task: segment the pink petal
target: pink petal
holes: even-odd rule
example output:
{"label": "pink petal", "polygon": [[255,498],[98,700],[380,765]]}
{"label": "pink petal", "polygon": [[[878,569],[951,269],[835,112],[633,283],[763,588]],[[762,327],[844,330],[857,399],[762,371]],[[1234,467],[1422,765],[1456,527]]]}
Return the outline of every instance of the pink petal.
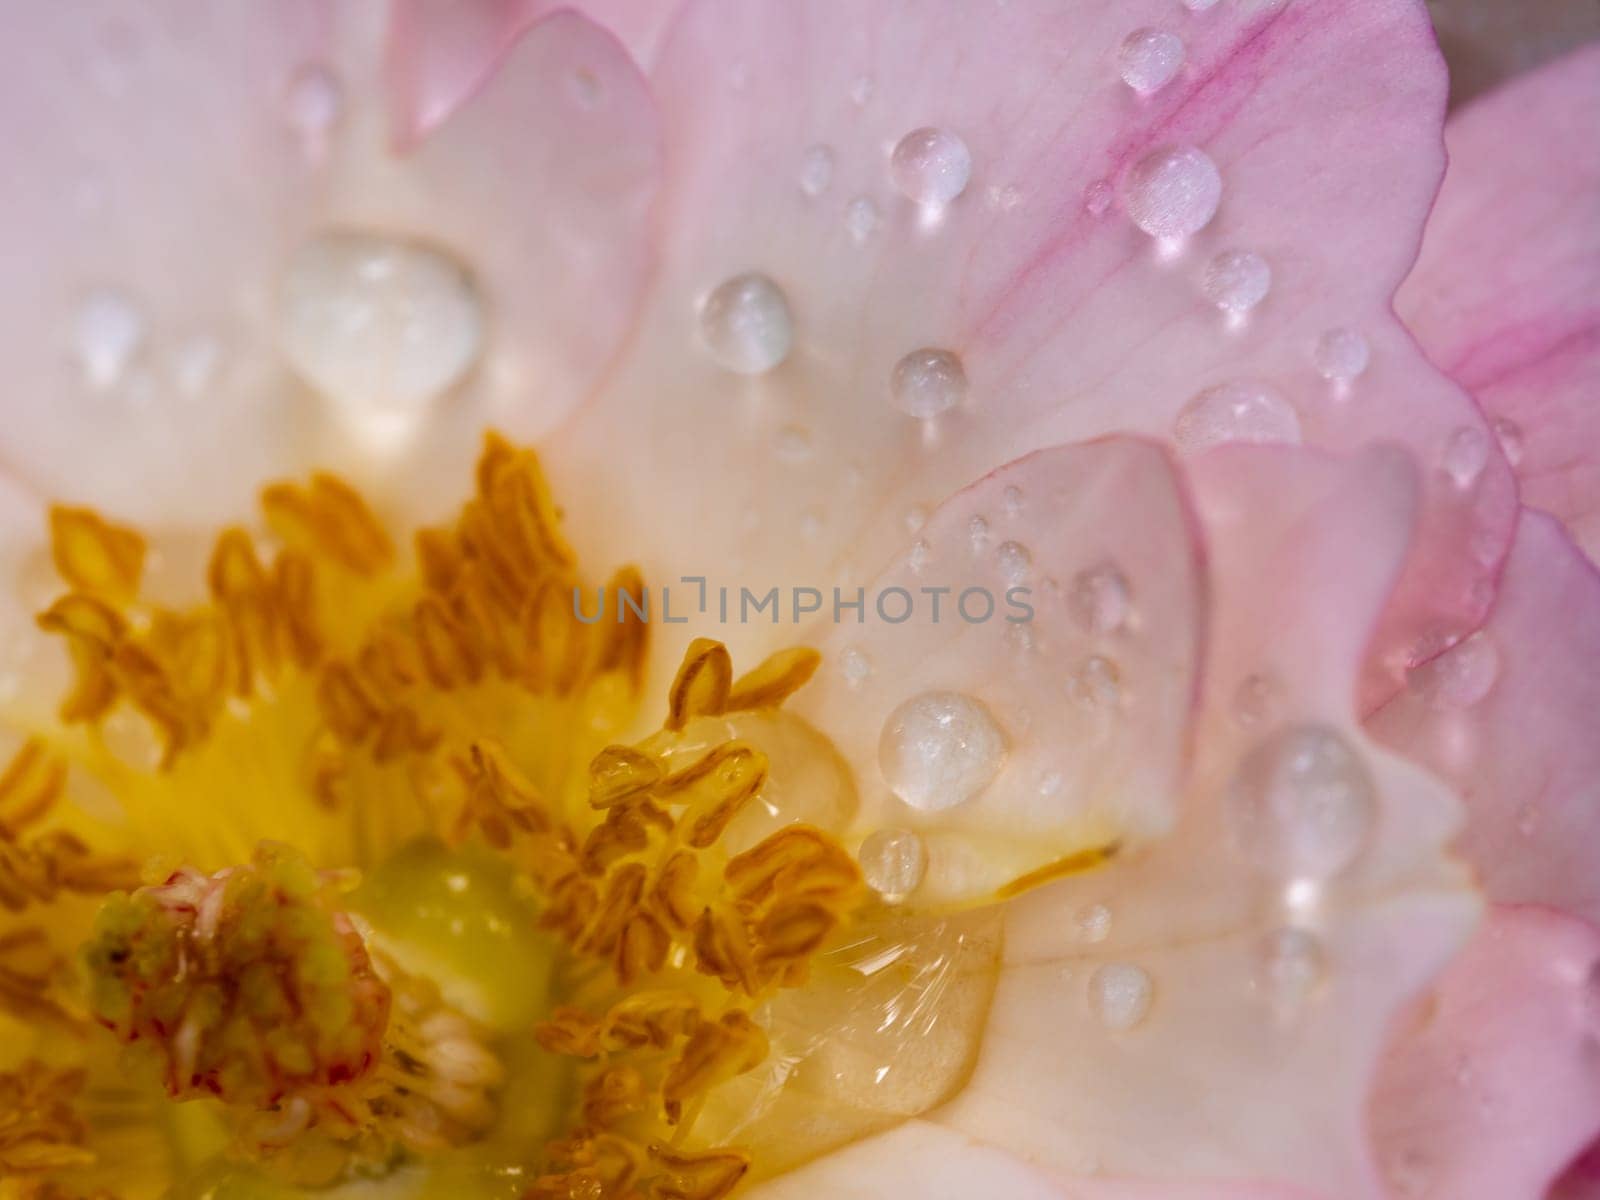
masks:
{"label": "pink petal", "polygon": [[[1467,628],[1478,619],[1511,518],[1509,472],[1496,460],[1464,491],[1432,469],[1456,428],[1482,425],[1469,401],[1425,364],[1389,312],[1389,297],[1409,266],[1442,165],[1438,136],[1445,81],[1423,10],[1415,4],[1222,6],[1194,15],[1165,0],[964,6],[932,18],[924,6],[693,0],[667,36],[654,75],[667,126],[666,258],[639,335],[607,391],[556,446],[557,469],[583,539],[618,559],[643,554],[658,577],[704,573],[730,547],[744,580],[860,581],[904,545],[903,515],[1031,449],[1123,429],[1167,436],[1181,407],[1204,388],[1234,380],[1265,380],[1295,405],[1307,440],[1344,447],[1379,438],[1403,441],[1429,467],[1424,537],[1378,647],[1392,670],[1436,627]],[[1169,256],[1129,222],[1119,201],[1097,217],[1085,197],[1125,184],[1143,155],[1164,144],[1202,146],[1220,167],[1225,195],[1216,220]],[[788,294],[795,348],[779,368],[753,378],[722,371],[696,344],[697,305],[719,283],[748,271],[764,272]],[[959,134],[975,162],[970,185],[940,214],[913,205],[892,183],[889,153],[903,135],[924,125]],[[891,373],[902,356],[925,346],[957,352],[970,382],[968,401],[926,425],[890,405]],[[1243,329],[1231,329],[1200,289],[1208,260],[1229,248],[1259,251],[1274,267],[1273,291]],[[1118,46],[1141,25],[1173,30],[1187,42],[1187,65],[1166,88],[1143,100],[1118,78]],[[1347,326],[1366,337],[1372,364],[1342,400],[1312,366],[1323,333]]]}
{"label": "pink petal", "polygon": [[1594,716],[1600,701],[1600,577],[1549,516],[1525,511],[1492,615],[1481,633],[1415,674],[1413,690],[1396,698],[1373,718],[1372,731],[1381,741],[1432,768],[1456,786],[1466,801],[1467,821],[1460,850],[1475,867],[1489,896],[1500,903],[1545,903],[1600,922],[1600,880],[1596,847],[1600,845],[1600,806],[1593,787],[1600,772],[1600,743],[1595,738]]}
{"label": "pink petal", "polygon": [[1426,1200],[1534,1200],[1600,1130],[1600,1050],[1598,1046],[1596,970],[1600,965],[1600,931],[1588,923],[1539,908],[1500,908],[1398,1027],[1375,1091],[1371,1120],[1395,1195]]}
{"label": "pink petal", "polygon": [[1433,359],[1470,391],[1500,426],[1526,502],[1565,520],[1590,558],[1600,558],[1600,413],[1593,399],[1600,386],[1600,176],[1600,140],[1594,136],[1592,115],[1600,106],[1600,46],[1593,46],[1513,83],[1463,110],[1447,128],[1451,164],[1416,268],[1400,293],[1399,309]]}
{"label": "pink petal", "polygon": [[[860,804],[846,839],[853,845],[876,829],[901,826],[921,832],[929,857],[927,876],[915,899],[920,905],[984,898],[1025,874],[1112,842],[1142,841],[1170,830],[1184,770],[1204,615],[1202,581],[1186,499],[1162,447],[1129,439],[1043,451],[1000,469],[942,505],[921,529],[917,546],[866,589],[864,623],[846,609],[834,620],[831,592],[819,618],[826,668],[795,700],[796,709],[829,735],[859,780]],[[891,794],[879,761],[890,716],[920,695],[956,693],[982,704],[1005,737],[1004,769],[980,795],[944,811],[920,811]]]}
{"label": "pink petal", "polygon": [[[1008,920],[1004,967],[971,1083],[935,1120],[1064,1175],[1094,1172],[1189,1180],[1266,1179],[1344,1200],[1383,1196],[1365,1130],[1364,1105],[1392,1017],[1463,942],[1480,910],[1467,879],[1443,858],[1457,803],[1433,778],[1370,743],[1356,723],[1354,697],[1359,660],[1351,653],[1371,628],[1402,565],[1417,502],[1414,480],[1402,454],[1379,450],[1338,462],[1304,452],[1239,449],[1197,463],[1195,489],[1209,556],[1214,638],[1197,743],[1199,755],[1177,828],[1169,837],[1120,857],[1104,870],[1061,881],[1018,900]],[[1308,722],[1341,740],[1371,774],[1374,823],[1349,868],[1324,878],[1242,853],[1227,803],[1235,768],[1264,738]],[[1094,1005],[1107,970],[1126,980],[1129,967],[1146,973],[1149,1011],[1129,1028],[1120,1028]],[[1251,672],[1270,676],[1273,704],[1236,708],[1237,682]],[[1084,919],[1096,904],[1107,909],[1101,920]]]}

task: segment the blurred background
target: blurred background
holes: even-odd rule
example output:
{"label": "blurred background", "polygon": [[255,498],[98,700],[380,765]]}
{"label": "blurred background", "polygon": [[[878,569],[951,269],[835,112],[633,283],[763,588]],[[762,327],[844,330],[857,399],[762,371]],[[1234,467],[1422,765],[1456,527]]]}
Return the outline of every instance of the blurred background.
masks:
{"label": "blurred background", "polygon": [[1600,0],[1428,0],[1452,73],[1452,103],[1458,105],[1514,74],[1540,64],[1580,44],[1600,38]]}

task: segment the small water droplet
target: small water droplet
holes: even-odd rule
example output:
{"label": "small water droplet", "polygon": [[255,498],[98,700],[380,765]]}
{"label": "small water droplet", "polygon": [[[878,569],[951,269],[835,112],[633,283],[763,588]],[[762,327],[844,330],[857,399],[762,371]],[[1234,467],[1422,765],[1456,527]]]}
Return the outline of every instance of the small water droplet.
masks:
{"label": "small water droplet", "polygon": [[904,518],[904,522],[907,532],[914,534],[919,532],[925,525],[929,516],[928,506],[918,504],[908,509]]}
{"label": "small water droplet", "polygon": [[1067,692],[1074,701],[1091,708],[1109,711],[1118,707],[1123,699],[1120,672],[1115,662],[1097,654],[1084,660],[1070,675],[1067,682]]}
{"label": "small water droplet", "polygon": [[1105,1027],[1112,1032],[1128,1032],[1146,1019],[1153,1001],[1153,983],[1147,971],[1135,964],[1113,963],[1098,967],[1089,980],[1089,998],[1092,1011]]}
{"label": "small water droplet", "polygon": [[885,723],[879,743],[879,767],[890,788],[903,802],[921,811],[941,811],[966,803],[982,793],[998,776],[1006,754],[1005,735],[983,702],[958,692],[925,692],[901,704]]}
{"label": "small water droplet", "polygon": [[1016,208],[1022,203],[1023,195],[1021,188],[1013,184],[991,186],[986,193],[991,207],[1000,212],[1010,212]]}
{"label": "small water droplet", "polygon": [[933,348],[921,348],[905,355],[895,366],[891,375],[891,397],[896,408],[913,417],[928,420],[960,404],[967,394],[967,380],[961,359],[950,351]]}
{"label": "small water droplet", "polygon": [[1176,417],[1173,437],[1180,449],[1196,453],[1226,443],[1273,444],[1298,444],[1301,439],[1300,421],[1295,409],[1277,389],[1258,381],[1241,380],[1225,383],[1205,390],[1185,404]]}
{"label": "small water droplet", "polygon": [[1090,215],[1098,217],[1104,215],[1109,209],[1114,199],[1114,188],[1110,181],[1103,179],[1098,179],[1087,185],[1084,195],[1084,208]]}
{"label": "small water droplet", "polygon": [[1272,274],[1270,266],[1260,255],[1250,251],[1233,250],[1223,252],[1214,257],[1207,266],[1202,283],[1202,289],[1207,298],[1219,308],[1231,314],[1245,314],[1264,300],[1271,288]]}
{"label": "small water droplet", "polygon": [[852,647],[844,650],[840,657],[840,669],[848,685],[853,688],[858,688],[871,675],[871,664],[866,655],[858,649]]}
{"label": "small water droplet", "polygon": [[343,87],[337,75],[327,65],[312,62],[300,65],[289,78],[284,97],[284,115],[292,129],[309,144],[320,145],[342,116],[344,102]]}
{"label": "small water droplet", "polygon": [[1066,601],[1071,616],[1087,632],[1093,635],[1105,635],[1117,632],[1125,626],[1131,613],[1131,589],[1126,578],[1115,564],[1103,563],[1079,572],[1073,579]]}
{"label": "small water droplet", "polygon": [[1513,420],[1504,417],[1495,419],[1492,423],[1492,429],[1500,445],[1502,452],[1511,466],[1515,467],[1520,464],[1525,450],[1525,438],[1521,427]]}
{"label": "small water droplet", "polygon": [[1441,466],[1458,487],[1465,489],[1471,486],[1481,475],[1488,463],[1491,450],[1489,438],[1480,428],[1473,426],[1462,426],[1453,431],[1447,439],[1441,455]]}
{"label": "small water droplet", "polygon": [[865,243],[882,225],[882,216],[878,204],[868,196],[858,196],[849,202],[846,208],[844,218],[847,231],[854,241],[859,244]]}
{"label": "small water droplet", "polygon": [[925,876],[928,863],[927,849],[922,836],[911,830],[879,830],[870,835],[862,844],[857,855],[864,881],[888,903],[898,903],[915,891]]}
{"label": "small water droplet", "polygon": [[919,574],[926,569],[931,557],[931,546],[925,539],[918,539],[913,544],[908,555],[908,564],[913,572]]}
{"label": "small water droplet", "polygon": [[120,381],[127,366],[143,345],[147,328],[143,314],[127,296],[114,290],[100,289],[88,294],[81,303],[75,317],[73,332],[73,348],[86,381],[95,389],[107,389]]}
{"label": "small water droplet", "polygon": [[946,130],[924,126],[905,135],[895,147],[891,157],[891,174],[896,186],[906,197],[919,205],[941,207],[956,199],[967,187],[972,171],[971,155],[965,143],[958,135]]}
{"label": "small water droplet", "polygon": [[1113,915],[1109,907],[1102,903],[1095,903],[1085,907],[1077,913],[1075,922],[1078,934],[1083,941],[1093,944],[1102,943],[1109,937]]}
{"label": "small water droplet", "polygon": [[865,106],[870,100],[874,92],[874,82],[869,75],[859,75],[852,82],[850,89],[850,97],[853,103],[860,107]]}
{"label": "small water droplet", "polygon": [[1154,93],[1171,81],[1182,67],[1185,57],[1185,45],[1181,38],[1170,32],[1149,28],[1142,28],[1130,34],[1122,43],[1118,52],[1118,64],[1121,77],[1127,85],[1142,94]]}
{"label": "small water droplet", "polygon": [[1154,150],[1130,170],[1123,184],[1124,203],[1130,218],[1145,233],[1157,238],[1182,238],[1194,234],[1211,222],[1220,204],[1223,186],[1221,176],[1211,158],[1196,147],[1169,147]]}
{"label": "small water droplet", "polygon": [[1261,673],[1252,673],[1241,680],[1235,692],[1233,703],[1233,715],[1240,726],[1247,728],[1261,728],[1274,718],[1281,699],[1279,687],[1271,677]]}
{"label": "small water droplet", "polygon": [[1466,709],[1482,701],[1491,691],[1498,676],[1500,661],[1498,649],[1488,633],[1478,631],[1428,660],[1411,667],[1407,673],[1407,687],[1431,707],[1443,710]]}
{"label": "small water droplet", "polygon": [[756,272],[733,277],[712,290],[701,305],[699,325],[703,342],[718,365],[733,373],[759,376],[785,361],[793,345],[793,323],[786,296],[780,287],[768,277]]}
{"label": "small water droplet", "polygon": [[1009,485],[1004,490],[1002,496],[1002,507],[1006,517],[1015,518],[1021,514],[1025,506],[1025,496],[1021,489],[1013,485]]}
{"label": "small water droplet", "polygon": [[835,155],[830,146],[819,144],[810,147],[803,153],[799,176],[799,186],[804,194],[811,197],[821,196],[831,184],[835,168]]}
{"label": "small water droplet", "polygon": [[790,425],[779,429],[775,438],[775,451],[780,460],[791,464],[807,461],[812,455],[812,444],[809,432],[805,428]]}
{"label": "small water droplet", "polygon": [[1337,383],[1348,383],[1363,374],[1370,363],[1370,348],[1366,338],[1359,332],[1346,328],[1337,328],[1323,333],[1313,348],[1312,355],[1315,368],[1326,380]]}
{"label": "small water droplet", "polygon": [[987,544],[990,537],[990,526],[988,521],[982,514],[973,516],[969,521],[968,528],[970,544],[974,553],[980,553]]}
{"label": "small water droplet", "polygon": [[1032,561],[1031,555],[1025,546],[1015,541],[1007,541],[998,546],[997,559],[1001,574],[1007,583],[1015,585],[1021,583],[1027,577]]}
{"label": "small water droplet", "polygon": [[1206,11],[1214,7],[1220,0],[1182,0],[1185,7],[1194,12],[1201,12]]}
{"label": "small water droplet", "polygon": [[1362,758],[1337,731],[1320,726],[1302,725],[1288,728],[1263,740],[1243,760],[1228,790],[1227,810],[1234,843],[1245,856],[1279,878],[1320,880],[1334,877],[1357,858],[1371,836],[1376,818],[1376,797],[1372,778]]}
{"label": "small water droplet", "polygon": [[1259,946],[1259,984],[1273,1006],[1282,1014],[1292,1013],[1302,1007],[1319,987],[1326,973],[1326,956],[1321,941],[1315,934],[1303,929],[1287,927],[1268,932]]}

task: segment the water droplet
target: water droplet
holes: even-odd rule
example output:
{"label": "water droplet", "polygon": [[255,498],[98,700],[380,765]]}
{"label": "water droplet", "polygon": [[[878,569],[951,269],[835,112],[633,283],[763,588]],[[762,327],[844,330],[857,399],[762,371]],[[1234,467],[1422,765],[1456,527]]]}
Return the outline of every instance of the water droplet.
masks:
{"label": "water droplet", "polygon": [[973,552],[978,553],[984,549],[990,537],[990,526],[988,521],[982,514],[973,516],[969,521],[968,526],[969,538]]}
{"label": "water droplet", "polygon": [[860,75],[853,79],[850,90],[850,96],[853,103],[860,107],[865,106],[870,100],[874,91],[874,83],[871,77],[866,75]]}
{"label": "water droplet", "polygon": [[73,330],[73,348],[86,381],[94,388],[103,389],[113,386],[120,380],[127,366],[144,342],[146,327],[143,315],[128,297],[114,290],[102,289],[87,294],[77,310]]}
{"label": "water droplet", "polygon": [[1272,678],[1264,674],[1254,673],[1242,679],[1235,692],[1233,703],[1233,713],[1236,721],[1244,728],[1258,728],[1264,726],[1274,717],[1280,701],[1280,690]]}
{"label": "water droplet", "polygon": [[1009,485],[1004,490],[1002,496],[1002,507],[1006,517],[1015,518],[1021,514],[1025,506],[1025,496],[1021,489],[1013,485]]}
{"label": "water droplet", "polygon": [[339,120],[343,112],[344,96],[341,81],[328,66],[318,63],[305,63],[296,69],[288,81],[284,99],[284,114],[290,126],[308,143],[320,144]]}
{"label": "water droplet", "polygon": [[920,573],[926,569],[931,557],[931,546],[925,539],[919,539],[913,543],[908,555],[908,564],[914,573]]}
{"label": "water droplet", "polygon": [[829,146],[818,144],[810,147],[803,153],[799,176],[799,186],[805,195],[815,197],[826,191],[832,182],[835,166],[835,154]]}
{"label": "water droplet", "polygon": [[1202,151],[1193,147],[1164,147],[1151,152],[1130,170],[1123,184],[1125,206],[1131,220],[1146,233],[1157,238],[1183,238],[1204,228],[1216,214],[1222,195],[1222,179],[1213,161]]}
{"label": "water droplet", "polygon": [[897,188],[910,200],[923,206],[940,207],[954,200],[965,190],[971,177],[972,160],[965,142],[955,133],[925,126],[905,135],[895,147],[891,157],[891,175]]}
{"label": "water droplet", "polygon": [[789,463],[800,463],[810,458],[812,454],[812,445],[809,432],[800,426],[786,426],[778,430],[775,439],[775,448],[777,456],[783,461]]}
{"label": "water droplet", "polygon": [[1207,265],[1202,283],[1202,289],[1207,298],[1219,308],[1231,314],[1243,314],[1257,306],[1269,293],[1272,280],[1271,267],[1260,255],[1250,251],[1233,250],[1220,253]]}
{"label": "water droplet", "polygon": [[1079,937],[1086,942],[1097,944],[1105,941],[1110,933],[1112,921],[1112,913],[1109,907],[1101,903],[1096,903],[1085,907],[1077,913],[1075,923]]}
{"label": "water droplet", "polygon": [[1122,694],[1120,672],[1115,662],[1097,654],[1086,659],[1070,674],[1067,683],[1067,690],[1070,697],[1077,702],[1092,708],[1107,710],[1115,709],[1121,704]]}
{"label": "water droplet", "polygon": [[1366,338],[1358,332],[1347,328],[1338,328],[1326,332],[1319,338],[1312,351],[1313,362],[1317,371],[1327,380],[1338,383],[1347,383],[1358,377],[1367,369],[1370,359],[1370,348]]}
{"label": "water droplet", "polygon": [[433,399],[463,377],[478,360],[484,342],[485,318],[481,297],[469,272],[457,260],[430,246],[377,234],[338,231],[313,237],[295,252],[282,279],[277,306],[279,336],[291,365],[365,435],[376,442],[397,443],[414,436]]}
{"label": "water droplet", "polygon": [[731,278],[714,289],[701,305],[699,326],[702,340],[718,365],[731,372],[747,375],[758,375],[770,371],[784,361],[793,345],[793,324],[787,300],[781,288],[766,275],[749,273]]}
{"label": "water droplet", "polygon": [[999,546],[997,552],[997,560],[1002,577],[1009,583],[1014,585],[1019,584],[1027,577],[1032,561],[1031,555],[1026,547],[1015,541],[1006,541]]}
{"label": "water droplet", "polygon": [[1119,71],[1125,83],[1139,93],[1148,94],[1160,89],[1174,78],[1185,61],[1185,46],[1181,38],[1170,32],[1148,28],[1135,30],[1122,43],[1118,52]]}
{"label": "water droplet", "polygon": [[1492,423],[1492,429],[1509,464],[1514,467],[1520,464],[1525,450],[1525,437],[1520,425],[1508,418],[1496,418]]}
{"label": "water droplet", "polygon": [[1089,980],[1089,1000],[1093,1012],[1105,1027],[1112,1032],[1126,1032],[1138,1026],[1147,1016],[1153,1000],[1153,983],[1147,971],[1135,964],[1113,963],[1098,967]]}
{"label": "water droplet", "polygon": [[866,242],[878,229],[882,222],[881,212],[876,202],[868,196],[857,196],[847,205],[844,218],[847,231],[852,238],[859,244]]}
{"label": "water droplet", "polygon": [[1023,199],[1023,193],[1021,188],[1012,184],[993,186],[988,189],[987,196],[991,207],[1002,212],[1010,212],[1019,206]]}
{"label": "water droplet", "polygon": [[1199,12],[1207,11],[1217,4],[1220,0],[1182,0],[1186,8],[1192,11]]}
{"label": "water droplet", "polygon": [[927,850],[923,838],[912,830],[879,830],[868,837],[859,848],[858,859],[866,883],[889,903],[898,903],[915,891],[925,877],[928,861]]}
{"label": "water droplet", "polygon": [[921,419],[929,419],[953,408],[965,398],[967,391],[967,380],[961,358],[949,351],[932,348],[922,348],[906,354],[894,367],[891,376],[891,397],[896,407],[911,416]]}
{"label": "water droplet", "polygon": [[1407,673],[1408,688],[1433,708],[1444,710],[1463,709],[1477,704],[1489,694],[1497,678],[1500,665],[1499,651],[1488,634],[1478,631],[1428,660],[1411,667]]}
{"label": "water droplet", "polygon": [[953,692],[925,692],[901,704],[885,723],[879,743],[879,768],[892,791],[907,804],[921,811],[941,811],[965,803],[983,792],[999,774],[1006,752],[1004,734],[985,705],[973,697]]}
{"label": "water droplet", "polygon": [[907,532],[914,534],[919,532],[926,524],[929,514],[928,508],[924,505],[914,505],[905,513],[904,522]]}
{"label": "water droplet", "polygon": [[1488,464],[1491,450],[1489,439],[1480,427],[1464,426],[1456,429],[1448,437],[1441,455],[1441,466],[1458,487],[1465,489],[1475,482]]}
{"label": "water droplet", "polygon": [[1280,878],[1321,880],[1333,877],[1354,861],[1371,836],[1376,817],[1376,797],[1370,773],[1359,755],[1336,730],[1317,726],[1294,726],[1266,738],[1244,759],[1230,786],[1226,805],[1235,845],[1250,859]]}
{"label": "water droplet", "polygon": [[1114,199],[1114,187],[1108,180],[1098,179],[1087,185],[1084,195],[1084,207],[1089,214],[1096,217],[1104,215],[1110,207]]}
{"label": "water droplet", "polygon": [[1298,444],[1302,438],[1298,414],[1288,400],[1276,389],[1259,381],[1241,380],[1226,383],[1207,389],[1192,399],[1179,411],[1174,424],[1174,438],[1181,450],[1196,452],[1227,443],[1272,444]]}
{"label": "water droplet", "polygon": [[1131,589],[1126,578],[1114,564],[1104,563],[1079,572],[1073,579],[1066,601],[1071,616],[1087,632],[1094,635],[1106,635],[1122,630],[1131,613]]}
{"label": "water droplet", "polygon": [[1321,941],[1315,934],[1303,929],[1288,927],[1272,931],[1263,938],[1258,950],[1259,962],[1259,985],[1275,1008],[1283,1014],[1299,1009],[1311,997],[1323,980],[1326,970],[1326,957]]}
{"label": "water droplet", "polygon": [[854,647],[843,650],[840,657],[840,669],[848,685],[853,688],[858,688],[871,675],[871,664],[866,655]]}

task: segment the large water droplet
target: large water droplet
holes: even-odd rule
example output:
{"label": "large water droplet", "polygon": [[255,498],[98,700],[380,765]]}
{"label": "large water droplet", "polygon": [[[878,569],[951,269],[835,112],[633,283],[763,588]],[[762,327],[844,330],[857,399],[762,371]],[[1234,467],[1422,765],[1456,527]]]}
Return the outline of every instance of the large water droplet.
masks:
{"label": "large water droplet", "polygon": [[1453,431],[1447,439],[1440,460],[1441,466],[1459,488],[1468,488],[1475,482],[1488,464],[1491,449],[1488,436],[1480,428],[1473,426],[1462,426]]}
{"label": "large water droplet", "polygon": [[308,382],[337,405],[341,413],[360,432],[378,442],[399,442],[415,433],[432,400],[462,378],[476,362],[483,348],[485,319],[481,297],[467,269],[436,247],[381,235],[354,231],[321,234],[302,245],[290,260],[278,294],[278,331],[289,362]]}
{"label": "large water droplet", "polygon": [[1148,972],[1136,964],[1112,963],[1098,967],[1089,980],[1089,999],[1092,1011],[1107,1029],[1114,1032],[1126,1032],[1138,1026],[1147,1016],[1152,1004],[1154,987]]}
{"label": "large water droplet", "polygon": [[1105,635],[1117,632],[1126,624],[1131,611],[1131,587],[1122,572],[1113,563],[1103,563],[1082,571],[1075,576],[1066,597],[1069,614],[1087,632],[1094,635]]}
{"label": "large water droplet", "polygon": [[713,359],[724,369],[740,374],[757,375],[771,370],[784,361],[793,346],[793,324],[787,300],[781,288],[767,276],[749,272],[727,280],[712,291],[703,302],[700,313],[700,334]]}
{"label": "large water droplet", "polygon": [[961,358],[949,351],[932,348],[923,348],[907,353],[894,367],[891,376],[891,397],[895,406],[907,414],[920,419],[932,418],[959,404],[966,397],[967,381]]}
{"label": "large water droplet", "polygon": [[1179,411],[1174,424],[1174,441],[1185,451],[1196,452],[1226,443],[1274,444],[1298,444],[1302,438],[1298,414],[1288,400],[1274,388],[1258,381],[1241,380],[1225,383],[1205,390],[1191,400]]}
{"label": "large water droplet", "polygon": [[1430,659],[1411,668],[1407,673],[1408,688],[1432,707],[1443,710],[1464,709],[1477,704],[1490,693],[1498,676],[1500,661],[1498,649],[1488,634],[1478,631]]}
{"label": "large water droplet", "polygon": [[1004,734],[985,705],[973,697],[953,692],[926,692],[901,704],[885,723],[879,743],[879,768],[892,791],[907,804],[922,811],[940,811],[965,803],[983,792],[995,779],[1003,765],[1006,749]]}
{"label": "large water droplet", "polygon": [[882,215],[878,205],[871,197],[859,196],[849,202],[845,210],[844,219],[847,232],[857,244],[865,243],[877,230],[882,222]]}
{"label": "large water droplet", "polygon": [[305,63],[295,70],[287,84],[284,100],[284,115],[291,127],[309,144],[321,144],[343,113],[344,98],[343,87],[331,69],[321,63]]}
{"label": "large water droplet", "polygon": [[1147,155],[1128,172],[1123,184],[1124,202],[1129,216],[1139,228],[1155,238],[1180,238],[1189,236],[1204,228],[1217,213],[1222,194],[1222,179],[1213,161],[1203,151],[1193,147],[1163,147]]}
{"label": "large water droplet", "polygon": [[103,289],[92,292],[84,298],[76,313],[73,331],[73,349],[86,380],[93,388],[109,388],[120,380],[128,364],[143,344],[146,332],[145,318],[131,300],[119,292]]}
{"label": "large water droplet", "polygon": [[799,178],[799,186],[805,195],[813,197],[821,195],[831,184],[835,167],[835,154],[829,146],[820,144],[809,147],[802,156]]}
{"label": "large water droplet", "polygon": [[964,191],[971,177],[972,165],[971,155],[964,141],[953,132],[924,126],[904,136],[896,146],[891,156],[891,175],[898,189],[908,198],[921,205],[937,207],[950,203]]}
{"label": "large water droplet", "polygon": [[1202,283],[1204,294],[1217,307],[1231,314],[1243,314],[1257,306],[1269,293],[1272,280],[1271,267],[1260,255],[1250,251],[1232,250],[1218,254],[1207,266]]}
{"label": "large water droplet", "polygon": [[926,846],[921,836],[911,830],[879,830],[868,837],[859,848],[858,859],[865,882],[889,903],[897,903],[909,896],[921,883],[926,873],[928,858]]}
{"label": "large water droplet", "polygon": [[1141,94],[1152,93],[1170,82],[1182,67],[1185,57],[1185,46],[1181,38],[1171,32],[1143,27],[1129,35],[1122,43],[1118,52],[1119,71],[1124,82]]}
{"label": "large water droplet", "polygon": [[1366,338],[1358,332],[1347,328],[1337,328],[1326,332],[1319,338],[1312,351],[1313,362],[1319,374],[1334,383],[1348,383],[1364,373],[1370,362],[1370,348]]}
{"label": "large water droplet", "polygon": [[1318,726],[1295,726],[1276,733],[1261,743],[1244,759],[1230,786],[1226,805],[1234,841],[1245,856],[1280,878],[1323,880],[1338,874],[1355,860],[1370,838],[1376,818],[1376,798],[1371,775],[1358,753],[1334,730]]}

